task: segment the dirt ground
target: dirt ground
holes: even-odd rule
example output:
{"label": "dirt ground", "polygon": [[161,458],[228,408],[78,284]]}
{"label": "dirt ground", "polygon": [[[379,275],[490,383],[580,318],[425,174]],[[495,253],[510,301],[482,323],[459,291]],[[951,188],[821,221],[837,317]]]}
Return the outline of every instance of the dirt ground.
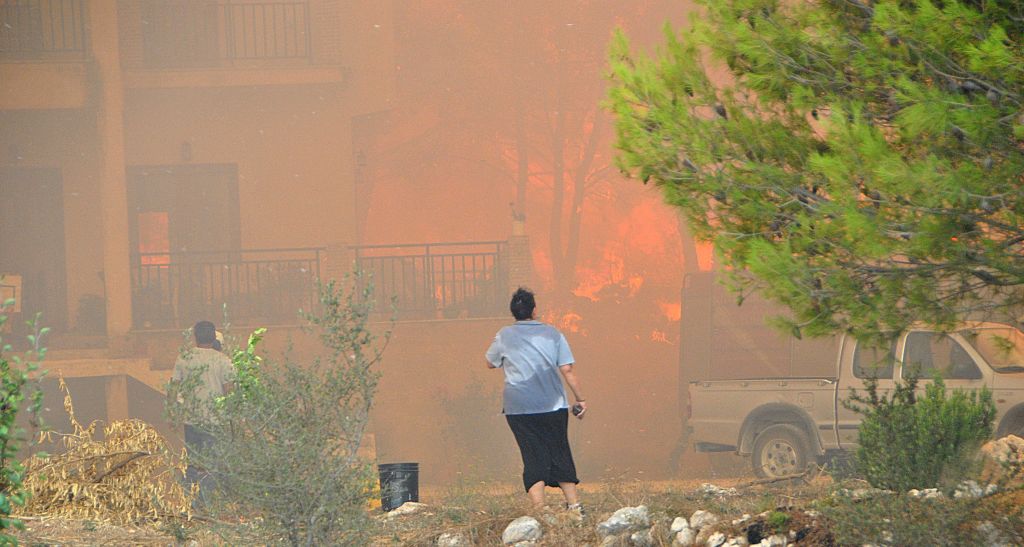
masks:
{"label": "dirt ground", "polygon": [[[483,483],[453,488],[423,487],[420,491],[420,501],[430,506],[425,514],[413,516],[400,523],[387,521],[380,509],[370,510],[381,526],[377,544],[426,545],[440,533],[448,529],[455,530],[474,528],[478,536],[490,531],[497,536],[475,538],[477,544],[491,544],[510,520],[530,511],[517,484],[506,483]],[[85,520],[39,517],[24,517],[25,529],[15,534],[21,544],[29,546],[36,545],[213,545],[238,544],[239,537],[231,532],[231,523],[214,523],[200,519],[141,523],[128,526]],[[592,525],[600,521],[595,519],[624,505],[644,502],[659,505],[658,499],[667,501],[675,495],[694,490],[707,480],[681,480],[677,481],[638,481],[585,484],[581,486],[581,498],[587,505]],[[715,481],[716,486],[733,487],[751,479],[733,478]],[[549,499],[554,506],[560,497],[557,490],[548,490]]]}

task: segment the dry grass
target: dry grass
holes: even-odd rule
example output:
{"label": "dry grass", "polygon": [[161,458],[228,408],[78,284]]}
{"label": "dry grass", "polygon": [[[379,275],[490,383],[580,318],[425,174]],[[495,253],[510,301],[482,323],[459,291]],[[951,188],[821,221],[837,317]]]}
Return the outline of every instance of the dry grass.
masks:
{"label": "dry grass", "polygon": [[184,472],[185,456],[172,453],[163,437],[150,425],[138,420],[121,420],[105,425],[101,439],[96,439],[99,422],[93,421],[85,428],[76,418],[70,393],[62,378],[59,386],[65,392],[64,407],[74,428],[70,434],[42,433],[49,440],[58,435],[65,452],[45,457],[33,456],[26,461],[25,489],[30,493],[29,500],[20,512],[23,516],[52,518],[56,517],[115,524],[125,524],[169,518],[188,518],[194,492],[186,491],[177,477]]}

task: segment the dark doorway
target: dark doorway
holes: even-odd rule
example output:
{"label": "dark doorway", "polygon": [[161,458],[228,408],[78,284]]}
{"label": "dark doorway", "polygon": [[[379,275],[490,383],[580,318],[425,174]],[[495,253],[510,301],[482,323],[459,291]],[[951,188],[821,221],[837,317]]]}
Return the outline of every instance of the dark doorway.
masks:
{"label": "dark doorway", "polygon": [[200,317],[213,320],[214,292],[224,265],[237,261],[240,248],[240,233],[237,166],[233,165],[205,164],[144,167],[133,167],[128,169],[128,198],[133,281],[133,314],[137,328],[161,328],[176,326],[179,318]]}
{"label": "dark doorway", "polygon": [[67,282],[65,260],[65,243],[62,175],[60,169],[1,167],[0,172],[0,274],[20,276],[21,282],[20,314],[12,314],[11,321],[15,342],[25,333],[24,321],[38,312],[42,314],[42,324],[58,332],[66,330],[68,318],[67,307]]}
{"label": "dark doorway", "polygon": [[240,238],[237,167],[233,165],[216,164],[130,167],[128,173],[128,200],[130,212],[132,252],[152,255],[159,252],[170,253],[187,253],[236,250],[239,246]]}

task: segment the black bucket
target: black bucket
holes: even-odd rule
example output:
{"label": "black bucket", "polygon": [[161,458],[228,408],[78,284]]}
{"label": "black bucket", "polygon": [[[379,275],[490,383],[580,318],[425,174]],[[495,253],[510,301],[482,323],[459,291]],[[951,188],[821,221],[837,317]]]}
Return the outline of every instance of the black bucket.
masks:
{"label": "black bucket", "polygon": [[394,509],[409,501],[419,502],[418,487],[418,463],[391,463],[391,464],[378,464],[379,477],[381,494],[382,510],[386,512]]}

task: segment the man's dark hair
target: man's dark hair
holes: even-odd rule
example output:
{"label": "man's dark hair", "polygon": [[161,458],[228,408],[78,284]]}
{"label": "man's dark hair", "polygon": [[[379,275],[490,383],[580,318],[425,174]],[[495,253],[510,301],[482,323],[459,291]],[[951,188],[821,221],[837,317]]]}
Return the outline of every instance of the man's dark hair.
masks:
{"label": "man's dark hair", "polygon": [[193,333],[195,340],[196,346],[211,346],[216,340],[216,329],[214,324],[209,321],[198,321],[193,328]]}
{"label": "man's dark hair", "polygon": [[510,304],[510,310],[516,320],[525,320],[530,319],[536,306],[535,301],[534,294],[526,288],[519,287],[512,297]]}

